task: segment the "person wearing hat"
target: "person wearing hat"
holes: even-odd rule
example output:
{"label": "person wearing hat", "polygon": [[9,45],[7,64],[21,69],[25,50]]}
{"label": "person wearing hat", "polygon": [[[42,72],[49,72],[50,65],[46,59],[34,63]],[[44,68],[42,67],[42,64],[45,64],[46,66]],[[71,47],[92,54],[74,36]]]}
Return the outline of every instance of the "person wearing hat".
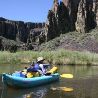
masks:
{"label": "person wearing hat", "polygon": [[46,74],[48,66],[50,66],[50,64],[45,64],[44,61],[45,59],[42,57],[38,57],[37,59],[37,63],[40,68],[38,71],[39,71],[39,73],[43,75]]}
{"label": "person wearing hat", "polygon": [[41,74],[39,75],[44,75],[46,73],[47,69],[47,66],[48,68],[49,64],[44,64],[44,60],[46,60],[42,57],[38,57],[36,61],[36,63],[32,63],[28,69],[27,70],[28,72],[32,72],[30,71],[35,72],[39,72]]}

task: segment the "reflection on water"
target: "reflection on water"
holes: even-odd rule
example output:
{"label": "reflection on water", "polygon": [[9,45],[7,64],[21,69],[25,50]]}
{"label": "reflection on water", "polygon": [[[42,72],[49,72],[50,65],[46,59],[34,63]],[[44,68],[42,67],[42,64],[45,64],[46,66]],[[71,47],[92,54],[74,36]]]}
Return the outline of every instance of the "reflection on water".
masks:
{"label": "reflection on water", "polygon": [[27,66],[29,65],[22,65],[18,64],[20,65],[0,65],[0,71],[1,75],[3,73],[11,73],[17,70],[18,71],[23,69],[25,67],[23,66]]}
{"label": "reflection on water", "polygon": [[46,94],[48,89],[45,87],[38,87],[40,88],[36,87],[38,88],[26,89],[16,89],[7,87],[3,89],[2,93],[0,98],[41,98],[45,97]]}
{"label": "reflection on water", "polygon": [[69,87],[71,88],[67,87],[57,87],[55,88],[53,87],[50,89],[54,90],[52,91],[59,90],[67,92],[72,92],[73,90],[73,88]]}
{"label": "reflection on water", "polygon": [[98,76],[98,66],[82,66],[78,65],[80,66],[76,65],[78,66],[65,66],[59,67],[59,72],[62,73],[67,73],[75,75],[74,76],[74,78],[83,78],[92,77],[96,75]]}
{"label": "reflection on water", "polygon": [[39,89],[38,89],[34,91],[23,95],[22,98],[41,98],[45,97],[46,93],[47,93],[47,89],[45,88],[41,88]]}
{"label": "reflection on water", "polygon": [[[29,89],[17,89],[11,88],[4,86],[3,85],[1,81],[1,75],[0,78],[0,98],[98,98],[98,66],[63,66],[59,67],[59,72],[62,74],[73,74],[74,77],[70,79],[69,78],[65,78],[61,77],[59,82],[49,84],[37,87]],[[25,66],[23,65],[15,66],[11,68],[10,64],[9,66],[5,67],[7,66],[0,66],[0,73],[7,72],[12,72],[16,70],[20,70]],[[5,70],[2,70],[3,69]]]}

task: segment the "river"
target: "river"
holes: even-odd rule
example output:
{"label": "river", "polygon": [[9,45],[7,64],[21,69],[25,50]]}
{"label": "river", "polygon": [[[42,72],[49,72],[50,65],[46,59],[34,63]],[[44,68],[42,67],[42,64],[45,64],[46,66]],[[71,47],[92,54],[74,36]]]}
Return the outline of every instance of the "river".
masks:
{"label": "river", "polygon": [[[73,74],[74,77],[70,79],[66,78],[60,78],[60,81],[53,83],[45,85],[39,86],[40,87],[35,87],[28,89],[20,89],[10,88],[3,85],[1,75],[0,76],[0,98],[98,98],[98,66],[84,66],[86,65],[82,66],[79,65],[75,66],[69,66],[66,65],[62,66],[58,66],[59,70],[60,75],[61,74],[66,73]],[[24,65],[0,65],[0,74],[5,73],[3,72],[7,73],[11,73],[15,71],[16,70],[20,70],[24,68]]]}

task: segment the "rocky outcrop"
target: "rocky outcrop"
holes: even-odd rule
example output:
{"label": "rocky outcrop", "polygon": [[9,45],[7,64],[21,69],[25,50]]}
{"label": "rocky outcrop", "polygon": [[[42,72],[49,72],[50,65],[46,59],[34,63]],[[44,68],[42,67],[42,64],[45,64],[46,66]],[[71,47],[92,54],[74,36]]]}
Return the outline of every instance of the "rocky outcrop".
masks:
{"label": "rocky outcrop", "polygon": [[44,28],[34,28],[36,29],[32,29],[31,28],[30,33],[27,40],[27,47],[26,45],[27,49],[28,50],[33,50],[31,49],[35,50],[39,50],[36,48],[42,43],[46,41],[46,37]]}
{"label": "rocky outcrop", "polygon": [[49,11],[47,19],[48,21],[47,28],[48,26],[48,33],[47,35],[48,39],[55,38],[52,36],[58,36],[63,33],[69,32],[70,31],[74,31],[75,29],[75,23],[77,19],[78,2],[79,2],[78,0],[72,1],[74,0],[64,0],[59,3],[58,0],[54,0],[53,8]]}
{"label": "rocky outcrop", "polygon": [[[44,41],[41,40],[43,39],[41,39],[43,35],[42,33],[43,31],[44,26],[45,28],[45,23],[34,23],[28,22],[26,23],[22,21],[16,21],[8,20],[4,18],[0,17],[0,36],[2,36],[8,39],[13,40],[17,42],[20,42],[27,43],[26,47],[30,45],[31,43],[33,46],[33,42],[35,45],[36,43],[41,44],[39,43],[44,42],[45,40],[45,39],[44,37]],[[8,47],[6,44],[4,47]],[[1,40],[0,42],[2,43]],[[5,49],[6,51],[6,48]]]}
{"label": "rocky outcrop", "polygon": [[58,32],[57,20],[55,16],[55,14],[51,9],[48,13],[48,18],[46,26],[47,32],[46,31],[47,36],[46,34],[47,40],[48,41],[56,37],[58,35],[57,31]]}
{"label": "rocky outcrop", "polygon": [[27,42],[28,36],[30,33],[31,29],[38,28],[43,28],[45,24],[46,23],[30,23],[32,22],[25,23],[22,21],[13,21],[5,19],[1,17],[0,20],[0,36],[6,37],[6,38],[18,41]]}
{"label": "rocky outcrop", "polygon": [[[94,28],[95,28],[98,23],[98,0],[64,0],[60,1],[60,2],[59,4],[58,0],[54,0],[52,9],[49,11],[48,15],[47,19],[48,17],[48,22],[46,23],[49,23],[47,27],[48,27],[48,36],[46,37],[50,37],[47,39],[55,38],[50,36],[54,35],[57,36],[61,34],[61,33],[65,33],[70,31],[74,31],[77,30],[79,32],[90,32],[88,31]],[[56,28],[58,29],[55,29]]]}
{"label": "rocky outcrop", "polygon": [[97,20],[97,13],[96,15],[97,7],[97,0],[80,0],[79,6],[78,9],[77,17],[76,28],[79,32],[90,32],[88,31],[96,27],[97,23],[96,18]]}

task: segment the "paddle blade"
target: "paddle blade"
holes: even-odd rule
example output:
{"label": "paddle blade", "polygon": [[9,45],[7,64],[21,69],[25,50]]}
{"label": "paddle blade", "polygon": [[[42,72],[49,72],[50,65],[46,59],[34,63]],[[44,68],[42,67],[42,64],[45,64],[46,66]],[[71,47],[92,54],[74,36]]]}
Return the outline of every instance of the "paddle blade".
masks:
{"label": "paddle blade", "polygon": [[65,87],[66,88],[62,88],[62,91],[69,92],[73,91],[73,88],[69,88]]}
{"label": "paddle blade", "polygon": [[72,92],[73,90],[73,88],[69,87],[71,88],[67,87],[57,87],[55,88],[53,87],[51,88],[54,92],[54,90],[59,90],[67,92]]}
{"label": "paddle blade", "polygon": [[73,75],[71,74],[63,74],[61,75],[60,76],[60,77],[65,78],[73,78]]}

